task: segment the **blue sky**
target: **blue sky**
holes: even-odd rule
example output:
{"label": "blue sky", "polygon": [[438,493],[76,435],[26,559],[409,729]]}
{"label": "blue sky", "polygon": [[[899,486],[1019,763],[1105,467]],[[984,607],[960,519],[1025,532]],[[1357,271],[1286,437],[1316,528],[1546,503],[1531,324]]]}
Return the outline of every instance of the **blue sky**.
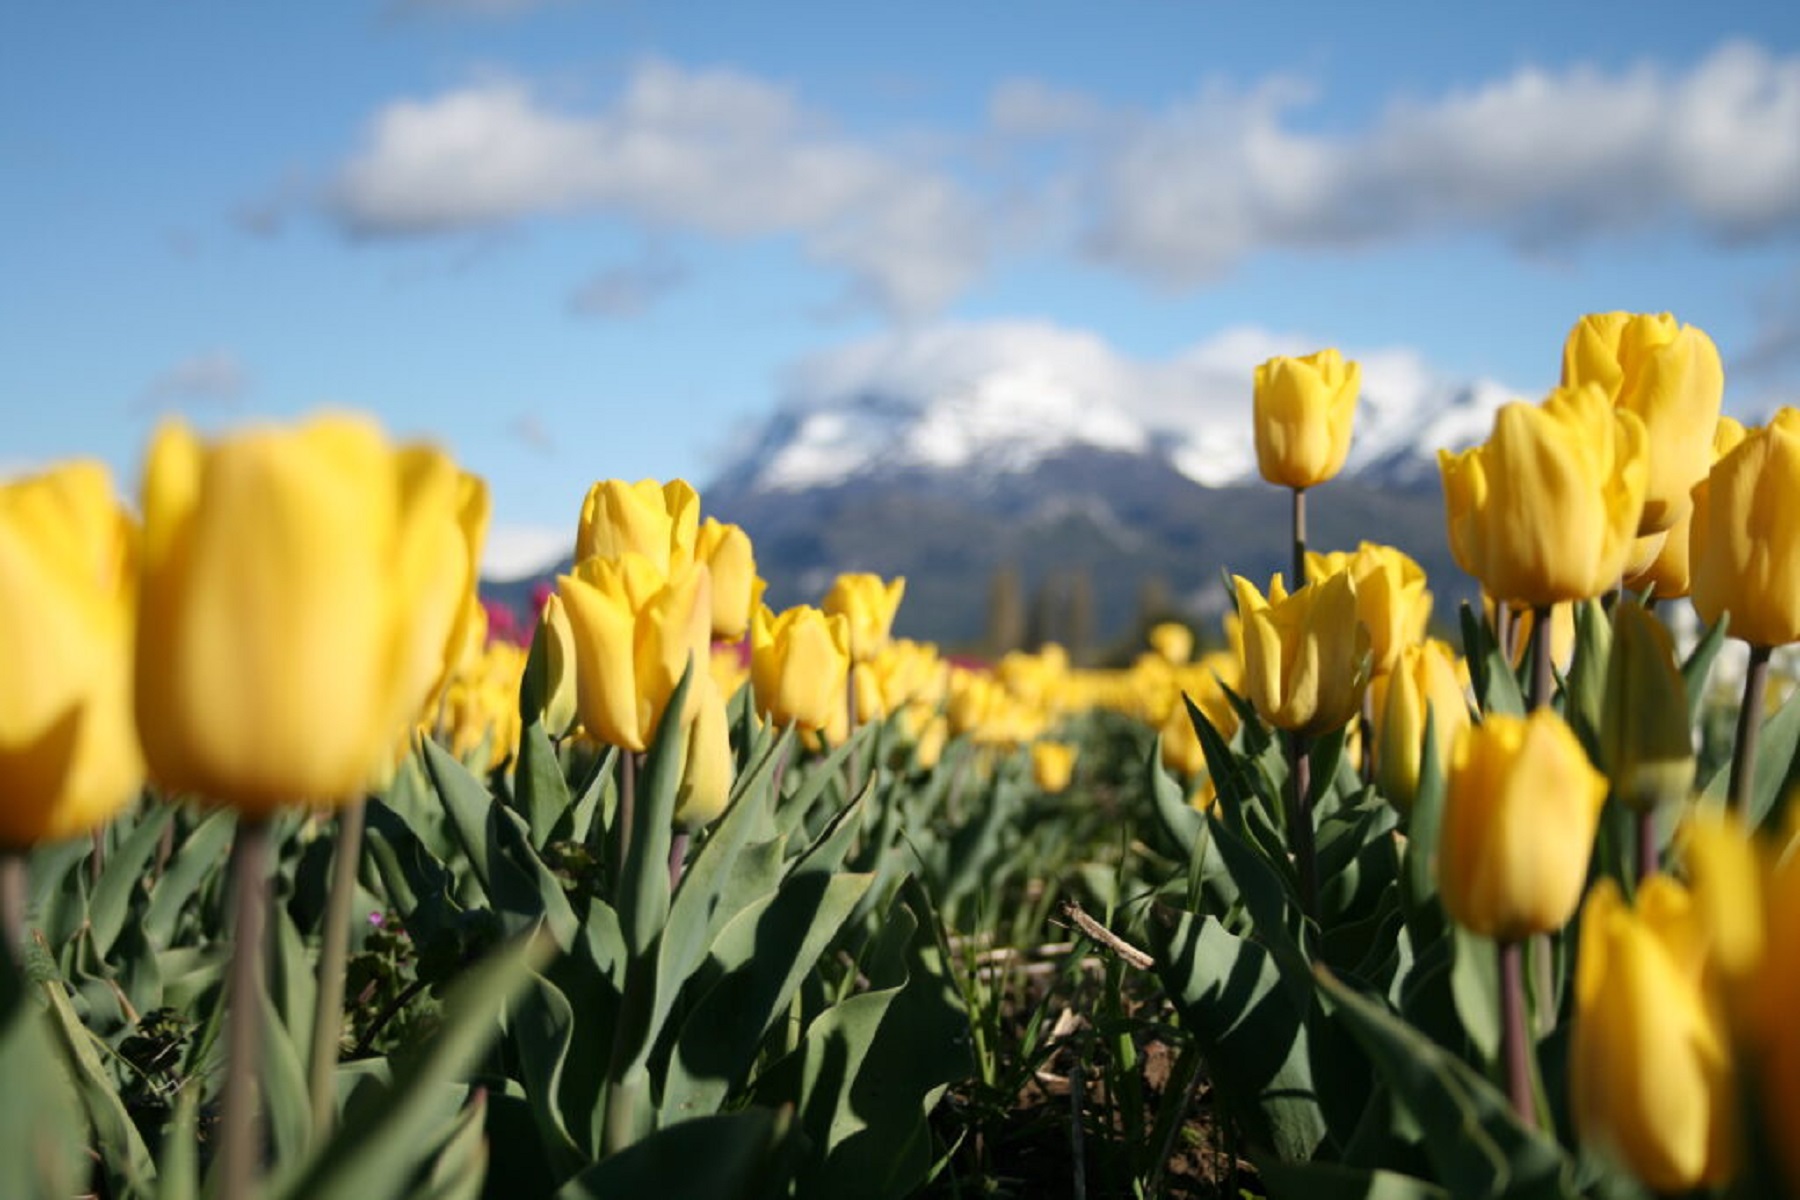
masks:
{"label": "blue sky", "polygon": [[1800,397],[1800,21],[1791,5],[1074,3],[728,4],[497,0],[400,0],[255,6],[183,3],[12,4],[0,12],[0,380],[7,413],[0,472],[82,453],[106,458],[129,490],[149,431],[165,412],[214,428],[333,405],[374,410],[394,432],[438,437],[494,489],[496,564],[566,535],[594,478],[684,475],[702,484],[744,432],[847,344],[896,344],[951,329],[967,348],[1008,323],[1032,322],[1042,354],[1077,340],[1142,371],[1203,359],[1242,386],[1194,401],[1206,420],[1247,413],[1249,368],[1261,352],[1328,344],[1405,361],[1420,378],[1501,381],[1524,393],[1553,383],[1562,334],[1586,310],[1669,310],[1712,333],[1728,364],[1728,407],[1749,416]]}

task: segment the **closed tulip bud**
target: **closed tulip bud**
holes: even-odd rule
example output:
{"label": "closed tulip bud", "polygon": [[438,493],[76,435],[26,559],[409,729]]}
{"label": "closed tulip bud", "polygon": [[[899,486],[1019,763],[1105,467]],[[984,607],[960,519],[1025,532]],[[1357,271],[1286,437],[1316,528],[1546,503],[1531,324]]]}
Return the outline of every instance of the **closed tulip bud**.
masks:
{"label": "closed tulip bud", "polygon": [[698,532],[700,499],[694,489],[682,479],[664,484],[648,478],[631,484],[618,479],[595,483],[584,499],[579,522],[575,558],[578,563],[592,557],[617,558],[629,552],[644,556],[664,575],[674,575],[694,560]]}
{"label": "closed tulip bud", "polygon": [[1171,621],[1159,623],[1150,630],[1147,636],[1148,643],[1158,656],[1170,664],[1179,665],[1188,662],[1192,654],[1194,643],[1193,632],[1186,624]]}
{"label": "closed tulip bud", "polygon": [[1306,564],[1309,583],[1346,571],[1355,585],[1358,617],[1369,632],[1373,674],[1378,675],[1393,670],[1402,649],[1423,639],[1434,601],[1426,586],[1426,574],[1416,561],[1397,548],[1364,541],[1355,552],[1307,553]]}
{"label": "closed tulip bud", "polygon": [[1300,358],[1275,357],[1255,368],[1253,402],[1255,443],[1260,474],[1270,483],[1303,490],[1327,481],[1340,471],[1347,455],[1360,383],[1360,364],[1345,361],[1336,349],[1328,349]]}
{"label": "closed tulip bud", "polygon": [[1618,585],[1637,537],[1648,467],[1647,443],[1642,421],[1630,411],[1613,409],[1598,384],[1556,390],[1539,406],[1515,401],[1500,408],[1489,441],[1458,454],[1440,450],[1439,458],[1446,500],[1449,539],[1458,564],[1481,581],[1486,592],[1510,603],[1539,606],[1600,595]]}
{"label": "closed tulip bud", "polygon": [[901,576],[885,583],[878,575],[866,573],[840,574],[820,606],[828,614],[842,614],[849,622],[853,657],[856,662],[868,661],[887,644],[896,613],[904,593],[905,581]]}
{"label": "closed tulip bud", "polygon": [[1340,573],[1287,595],[1280,575],[1275,575],[1267,600],[1250,581],[1234,576],[1239,616],[1243,623],[1245,680],[1251,701],[1265,721],[1278,728],[1314,735],[1340,728],[1358,711],[1369,674],[1369,635],[1358,618],[1356,591],[1350,576]]}
{"label": "closed tulip bud", "polygon": [[1724,384],[1722,361],[1711,339],[1696,327],[1679,325],[1673,316],[1611,312],[1585,316],[1575,325],[1565,345],[1562,376],[1563,385],[1600,384],[1615,405],[1638,416],[1644,423],[1649,446],[1649,466],[1644,505],[1638,532],[1647,534],[1670,528],[1684,516],[1690,505],[1690,490],[1709,469],[1708,439],[1720,414]]}
{"label": "closed tulip bud", "polygon": [[1161,726],[1160,759],[1166,769],[1183,776],[1191,777],[1205,770],[1207,765],[1203,746],[1186,707],[1182,705],[1172,710]]}
{"label": "closed tulip bud", "polygon": [[1524,718],[1495,714],[1459,734],[1449,760],[1445,806],[1440,830],[1439,889],[1445,908],[1458,923],[1476,933],[1507,943],[1562,928],[1579,903],[1607,783],[1589,762],[1576,736],[1553,710],[1541,709]]}
{"label": "closed tulip bud", "polygon": [[1669,631],[1641,605],[1627,600],[1614,608],[1612,646],[1608,658],[1600,735],[1602,759],[1611,778],[1613,793],[1621,802],[1638,811],[1648,811],[1660,803],[1684,800],[1691,791],[1696,768],[1691,733],[1687,721],[1687,699]]}
{"label": "closed tulip bud", "polygon": [[151,774],[170,789],[194,792],[263,818],[284,804],[347,802],[387,769],[397,741],[415,721],[438,678],[468,570],[458,523],[458,473],[443,455],[420,449],[393,450],[372,422],[350,417],[321,417],[294,429],[256,429],[206,445],[177,422],[162,427],[151,446],[144,477],[144,548],[136,679],[136,715]]}
{"label": "closed tulip bud", "polygon": [[1707,953],[1701,924],[1689,893],[1670,876],[1658,874],[1640,885],[1635,910],[1624,903],[1613,880],[1601,879],[1587,901],[1582,918],[1570,1063],[1573,1119],[1580,1139],[1623,1165],[1655,1191],[1672,1194],[1720,1184],[1729,1178],[1735,1127],[1729,1034],[1702,987]]}
{"label": "closed tulip bud", "polygon": [[942,714],[935,714],[922,724],[915,744],[914,757],[920,768],[930,770],[938,764],[949,737],[949,723]]}
{"label": "closed tulip bud", "polygon": [[754,604],[760,602],[753,551],[749,537],[741,527],[722,523],[710,518],[700,528],[695,547],[695,556],[708,565],[712,583],[712,637],[717,640],[736,641],[742,639],[748,628]]}
{"label": "closed tulip bud", "polygon": [[553,737],[562,737],[574,725],[577,714],[578,668],[579,655],[576,648],[574,631],[562,598],[553,592],[545,601],[535,637],[543,644],[545,670],[542,720],[546,731]]}
{"label": "closed tulip bud", "polygon": [[711,675],[697,661],[690,689],[696,696],[693,716],[687,727],[684,768],[678,788],[674,822],[679,826],[691,829],[709,824],[723,814],[729,798],[735,767],[729,739],[729,725],[725,701]]}
{"label": "closed tulip bud", "polygon": [[69,838],[102,825],[131,798],[142,781],[143,764],[132,716],[131,674],[137,581],[136,530],[114,495],[108,473],[98,463],[76,462],[0,486],[0,848],[19,852],[41,841]]}
{"label": "closed tulip bud", "polygon": [[594,558],[578,563],[572,574],[558,577],[557,586],[575,636],[578,709],[588,738],[641,753],[653,742],[675,688],[691,662],[703,669],[710,646],[710,580],[704,564],[694,564],[666,579],[649,559],[630,551],[617,559]]}
{"label": "closed tulip bud", "polygon": [[1417,793],[1428,714],[1432,719],[1433,736],[1439,763],[1448,763],[1457,737],[1471,724],[1468,701],[1453,652],[1444,643],[1433,640],[1405,647],[1393,672],[1375,678],[1371,685],[1372,706],[1377,722],[1376,783],[1382,794],[1403,811],[1409,811]]}
{"label": "closed tulip bud", "polygon": [[1077,757],[1077,748],[1071,744],[1060,742],[1039,740],[1032,743],[1030,749],[1034,783],[1042,791],[1048,794],[1058,794],[1067,789],[1071,782]]}
{"label": "closed tulip bud", "polygon": [[1800,410],[1784,406],[1765,427],[1750,431],[1742,442],[1721,457],[1695,494],[1697,514],[1690,533],[1693,603],[1703,622],[1710,624],[1729,610],[1731,635],[1758,646],[1773,647],[1800,640]]}
{"label": "closed tulip bud", "polygon": [[850,633],[847,619],[841,615],[829,616],[817,608],[801,605],[776,615],[761,607],[753,617],[751,629],[751,676],[756,709],[775,724],[814,731],[824,729],[845,707],[845,681],[850,662]]}

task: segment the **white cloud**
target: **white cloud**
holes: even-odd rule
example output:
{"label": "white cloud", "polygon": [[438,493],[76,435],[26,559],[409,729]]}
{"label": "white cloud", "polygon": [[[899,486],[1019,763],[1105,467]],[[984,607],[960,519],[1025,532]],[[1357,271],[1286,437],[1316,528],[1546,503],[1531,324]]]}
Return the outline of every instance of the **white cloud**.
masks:
{"label": "white cloud", "polygon": [[573,551],[573,535],[569,528],[519,524],[494,524],[489,530],[483,551],[481,572],[484,578],[499,581],[510,581],[539,574],[557,565]]}
{"label": "white cloud", "polygon": [[370,120],[363,148],[339,170],[328,201],[332,213],[349,231],[362,236],[400,235],[470,228],[545,214],[599,213],[623,218],[653,229],[688,230],[729,239],[792,234],[812,259],[848,273],[860,295],[899,315],[917,315],[942,304],[975,277],[983,257],[982,217],[972,199],[948,177],[842,136],[781,86],[731,70],[694,71],[651,61],[634,70],[617,100],[599,112],[579,113],[553,107],[516,79],[481,82],[433,98],[390,103]]}
{"label": "white cloud", "polygon": [[1646,64],[1612,74],[1581,65],[1556,72],[1528,66],[1506,78],[1431,100],[1396,100],[1366,129],[1344,133],[1307,132],[1294,117],[1316,99],[1304,89],[1277,79],[1243,92],[1211,84],[1186,101],[1154,114],[1112,111],[1080,170],[1089,221],[1086,247],[1101,260],[1172,284],[1193,284],[1216,276],[1257,251],[1273,248],[1351,247],[1465,230],[1493,233],[1519,246],[1540,247],[1660,225],[1690,225],[1714,240],[1737,241],[1800,231],[1800,57],[1777,58],[1753,44],[1722,45],[1683,74]]}
{"label": "white cloud", "polygon": [[150,404],[196,401],[231,406],[242,400],[250,386],[249,376],[238,358],[230,351],[218,349],[195,355],[177,362],[157,375],[146,388],[143,399]]}

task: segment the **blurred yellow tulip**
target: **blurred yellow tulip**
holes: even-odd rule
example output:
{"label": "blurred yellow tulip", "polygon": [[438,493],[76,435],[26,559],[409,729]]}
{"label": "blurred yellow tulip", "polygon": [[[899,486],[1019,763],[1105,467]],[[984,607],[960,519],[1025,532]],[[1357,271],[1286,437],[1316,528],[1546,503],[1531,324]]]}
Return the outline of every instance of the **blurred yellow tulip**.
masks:
{"label": "blurred yellow tulip", "polygon": [[868,661],[887,644],[898,607],[904,594],[905,580],[900,577],[884,582],[879,576],[868,573],[840,574],[820,605],[826,614],[844,616],[849,623],[853,659],[858,663]]}
{"label": "blurred yellow tulip", "polygon": [[677,826],[691,829],[711,823],[725,811],[733,782],[735,765],[730,744],[726,701],[710,672],[699,670],[690,686],[697,693],[692,719],[687,725],[684,768],[678,788],[674,821]]}
{"label": "blurred yellow tulip", "polygon": [[1710,338],[1696,327],[1680,325],[1671,314],[1637,314],[1610,312],[1587,315],[1575,324],[1564,346],[1562,385],[1599,384],[1615,405],[1638,416],[1644,424],[1649,447],[1649,463],[1644,505],[1637,532],[1647,534],[1671,528],[1688,513],[1691,488],[1707,474],[1709,437],[1719,417],[1725,380],[1719,353]]}
{"label": "blurred yellow tulip", "polygon": [[1409,811],[1418,789],[1428,713],[1432,718],[1433,737],[1440,764],[1448,764],[1457,737],[1471,724],[1469,705],[1454,653],[1443,641],[1429,640],[1403,648],[1394,671],[1375,677],[1371,684],[1372,709],[1376,722],[1376,781],[1382,795],[1404,811]]}
{"label": "blurred yellow tulip", "polygon": [[392,448],[371,420],[327,415],[290,429],[257,428],[205,444],[179,422],[163,425],[149,450],[144,479],[144,549],[136,680],[136,713],[150,773],[169,789],[194,792],[262,818],[284,804],[347,802],[389,768],[396,742],[417,718],[445,668],[444,657],[470,579],[459,472],[444,455],[420,447]]}
{"label": "blurred yellow tulip", "polygon": [[[666,579],[652,561],[631,550],[616,558],[590,558],[577,564],[572,574],[560,576],[556,584],[575,636],[578,708],[587,737],[631,751],[644,752],[656,736],[674,690],[691,662],[698,674],[707,670],[711,608],[709,575],[704,564],[692,564]],[[699,688],[690,687],[690,705],[697,703]]]}
{"label": "blurred yellow tulip", "polygon": [[1507,943],[1562,928],[1578,904],[1608,783],[1589,762],[1577,737],[1551,709],[1539,709],[1524,718],[1495,714],[1459,733],[1450,757],[1439,847],[1439,891],[1447,911],[1458,923],[1476,933]]}
{"label": "blurred yellow tulip", "polygon": [[1340,573],[1288,594],[1278,573],[1273,579],[1268,599],[1247,579],[1234,576],[1238,613],[1243,624],[1245,681],[1249,698],[1262,718],[1278,728],[1314,735],[1340,728],[1358,711],[1369,675],[1369,635],[1358,618],[1356,589],[1349,575]]}
{"label": "blurred yellow tulip", "polygon": [[1500,408],[1489,441],[1457,454],[1439,451],[1451,547],[1459,565],[1481,582],[1485,592],[1508,602],[1535,607],[1596,596],[1617,586],[1636,541],[1648,469],[1647,441],[1642,421],[1628,410],[1614,409],[1598,384],[1556,390],[1539,406],[1516,401]]}
{"label": "blurred yellow tulip", "polygon": [[1424,636],[1434,601],[1427,588],[1425,572],[1416,561],[1395,547],[1364,541],[1355,552],[1307,553],[1306,562],[1308,583],[1347,571],[1355,586],[1358,616],[1369,633],[1373,673],[1377,675],[1393,670],[1403,647],[1418,643]]}
{"label": "blurred yellow tulip", "polygon": [[114,495],[107,469],[94,462],[70,462],[34,476],[0,484],[0,849],[21,851],[41,841],[71,837],[102,825],[134,795],[143,778],[143,762],[133,721],[131,679],[137,584],[137,531]]}
{"label": "blurred yellow tulip", "polygon": [[1147,638],[1148,643],[1158,656],[1174,666],[1188,663],[1194,647],[1194,634],[1187,625],[1180,622],[1169,621],[1159,623],[1148,631]]}
{"label": "blurred yellow tulip", "polygon": [[1601,879],[1589,897],[1582,915],[1575,1012],[1569,1063],[1573,1121],[1582,1140],[1620,1163],[1655,1191],[1674,1194],[1720,1184],[1729,1177],[1736,1131],[1729,1034],[1715,1004],[1704,992],[1707,944],[1691,895],[1670,876],[1658,873],[1640,885],[1634,909],[1624,903],[1612,879]]}
{"label": "blurred yellow tulip", "polygon": [[1751,430],[1740,444],[1722,455],[1695,493],[1696,513],[1691,532],[1692,603],[1704,623],[1711,624],[1724,612],[1730,611],[1729,634],[1757,646],[1774,647],[1800,640],[1800,410],[1783,406],[1765,427]]}
{"label": "blurred yellow tulip", "polygon": [[[1692,528],[1697,515],[1701,512],[1705,494],[1705,477],[1701,478],[1692,491],[1693,503],[1662,537],[1653,560],[1636,572],[1627,572],[1625,588],[1639,592],[1652,588],[1655,599],[1673,599],[1688,596],[1691,590],[1691,562]],[[1734,418],[1722,415],[1716,424],[1712,441],[1711,460],[1715,462],[1744,439],[1747,430]]]}
{"label": "blurred yellow tulip", "polygon": [[630,551],[645,557],[665,576],[676,574],[694,560],[699,524],[699,497],[691,485],[679,479],[663,484],[649,478],[633,483],[611,479],[595,483],[585,497],[580,514],[575,557],[577,563],[593,557],[618,558]]}
{"label": "blurred yellow tulip", "polygon": [[1039,789],[1048,794],[1057,794],[1066,790],[1072,781],[1078,748],[1068,743],[1038,739],[1031,744],[1030,750],[1034,782]]}
{"label": "blurred yellow tulip", "polygon": [[717,640],[740,641],[748,629],[754,605],[759,602],[755,562],[750,539],[742,528],[709,518],[699,529],[694,554],[709,567],[712,584],[712,637]]}
{"label": "blurred yellow tulip", "polygon": [[803,730],[824,730],[845,707],[845,681],[850,662],[850,629],[843,615],[830,616],[811,606],[799,606],[775,615],[762,606],[753,617],[751,628],[751,678],[757,711],[778,726],[793,725]]}
{"label": "blurred yellow tulip", "polygon": [[1360,384],[1360,364],[1345,361],[1337,349],[1326,349],[1302,358],[1275,357],[1259,365],[1254,371],[1253,414],[1255,444],[1260,474],[1268,482],[1296,489],[1309,488],[1333,478],[1343,466],[1348,450]]}

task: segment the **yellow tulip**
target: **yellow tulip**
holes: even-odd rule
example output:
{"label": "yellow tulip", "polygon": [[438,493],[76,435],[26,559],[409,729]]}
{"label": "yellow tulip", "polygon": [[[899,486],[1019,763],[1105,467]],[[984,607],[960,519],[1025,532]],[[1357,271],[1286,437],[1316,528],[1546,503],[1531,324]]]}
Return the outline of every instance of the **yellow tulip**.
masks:
{"label": "yellow tulip", "polygon": [[868,661],[887,644],[896,613],[904,593],[905,581],[901,576],[885,583],[878,575],[866,573],[840,574],[820,605],[826,614],[844,615],[849,622],[853,658],[857,663]]}
{"label": "yellow tulip", "polygon": [[697,693],[694,715],[687,728],[683,774],[678,787],[674,821],[678,826],[693,828],[709,824],[720,816],[727,805],[733,781],[735,763],[731,750],[725,698],[709,672],[697,671],[692,687]]}
{"label": "yellow tulip", "polygon": [[1256,367],[1254,374],[1253,413],[1256,451],[1260,473],[1270,483],[1303,490],[1327,481],[1340,471],[1347,455],[1360,383],[1360,364],[1345,361],[1336,349],[1327,349],[1301,358],[1275,357]]}
{"label": "yellow tulip", "polygon": [[0,848],[19,852],[40,841],[64,839],[100,826],[130,799],[142,781],[143,765],[132,715],[131,673],[137,580],[136,530],[116,499],[106,469],[94,462],[74,462],[0,486]]}
{"label": "yellow tulip", "polygon": [[1506,942],[1556,930],[1566,924],[1580,899],[1599,817],[1607,791],[1607,781],[1592,767],[1573,731],[1550,709],[1540,709],[1523,718],[1495,714],[1459,733],[1450,757],[1439,851],[1439,889],[1445,908],[1458,923],[1476,933]]}
{"label": "yellow tulip", "polygon": [[[1697,515],[1704,510],[1705,483],[1704,476],[1696,485],[1692,494],[1693,502],[1662,539],[1653,560],[1636,572],[1627,571],[1626,589],[1639,592],[1652,588],[1656,599],[1671,599],[1689,596],[1691,589],[1691,560],[1692,528]],[[1715,463],[1727,452],[1744,440],[1746,429],[1732,417],[1722,415],[1716,424],[1712,441],[1711,461]]]}
{"label": "yellow tulip", "polygon": [[[666,580],[651,560],[630,550],[617,558],[590,558],[576,565],[572,574],[558,577],[557,586],[575,636],[578,708],[587,737],[634,752],[644,752],[655,738],[676,685],[692,662],[697,673],[705,671],[710,642],[710,579],[704,564],[692,564]],[[691,688],[690,706],[698,701],[699,689]]]}
{"label": "yellow tulip", "polygon": [[1562,383],[1567,386],[1596,382],[1616,405],[1642,419],[1649,445],[1648,479],[1638,533],[1647,534],[1671,528],[1689,511],[1691,488],[1708,472],[1708,437],[1719,417],[1724,385],[1722,362],[1713,341],[1696,327],[1680,325],[1673,316],[1611,312],[1584,316],[1572,329],[1564,349]]}
{"label": "yellow tulip", "polygon": [[1171,621],[1160,623],[1150,629],[1147,635],[1148,643],[1158,656],[1172,665],[1185,664],[1190,659],[1194,645],[1193,631],[1184,623]]}
{"label": "yellow tulip", "polygon": [[948,721],[942,714],[934,714],[924,722],[917,736],[914,752],[915,760],[922,769],[929,770],[934,768],[940,760],[949,737]]}
{"label": "yellow tulip", "polygon": [[708,565],[712,582],[712,635],[714,639],[736,642],[743,638],[748,628],[754,604],[759,603],[754,555],[749,537],[741,527],[708,518],[698,531],[694,555]]}
{"label": "yellow tulip", "polygon": [[1447,765],[1457,737],[1471,724],[1469,706],[1454,652],[1441,641],[1431,640],[1405,647],[1393,672],[1377,676],[1371,683],[1372,708],[1377,724],[1376,782],[1382,794],[1404,811],[1409,810],[1417,793],[1428,713],[1432,718],[1433,736],[1439,762]]}
{"label": "yellow tulip", "polygon": [[1614,607],[1612,647],[1608,656],[1600,735],[1601,756],[1612,779],[1613,795],[1634,810],[1648,811],[1660,803],[1684,800],[1691,791],[1695,773],[1695,756],[1687,716],[1686,693],[1668,628],[1639,604],[1628,600]]}
{"label": "yellow tulip", "polygon": [[[1751,986],[1763,1005],[1763,1020],[1756,1039],[1761,1053],[1763,1113],[1774,1145],[1786,1171],[1789,1188],[1800,1193],[1800,1031],[1792,1018],[1800,1009],[1800,958],[1788,951],[1765,954]],[[1766,928],[1791,938],[1794,930],[1800,929],[1800,856],[1791,850],[1767,878]]]}
{"label": "yellow tulip", "polygon": [[665,576],[676,574],[695,559],[700,501],[694,489],[682,479],[662,484],[647,478],[631,484],[618,479],[594,483],[584,500],[580,515],[575,558],[578,563],[592,557],[617,558],[631,551],[645,557]]}
{"label": "yellow tulip", "polygon": [[1617,1160],[1657,1192],[1677,1193],[1720,1184],[1730,1176],[1735,1125],[1729,1037],[1720,1015],[1702,988],[1708,950],[1691,895],[1668,875],[1658,874],[1641,884],[1634,909],[1624,903],[1613,880],[1601,879],[1587,901],[1582,918],[1570,1062],[1573,1120],[1581,1140]]}
{"label": "yellow tulip", "polygon": [[824,730],[845,707],[845,681],[850,662],[850,629],[843,615],[830,616],[811,606],[799,606],[775,615],[764,606],[753,616],[751,628],[751,678],[757,711],[777,725],[792,725],[804,730]]}
{"label": "yellow tulip", "polygon": [[905,639],[894,639],[867,664],[867,672],[877,685],[880,712],[896,712],[908,705],[920,702],[935,705],[943,701],[948,685],[949,665],[940,655],[936,645]]}
{"label": "yellow tulip", "polygon": [[545,729],[552,737],[562,737],[574,725],[578,712],[578,660],[573,629],[561,596],[553,592],[546,598],[535,636],[544,643],[546,680],[544,709],[542,718]]}
{"label": "yellow tulip", "polygon": [[1034,782],[1039,789],[1048,794],[1057,794],[1066,790],[1071,782],[1078,751],[1074,745],[1062,742],[1039,740],[1032,743],[1030,748]]}
{"label": "yellow tulip", "polygon": [[1238,613],[1243,625],[1244,676],[1249,698],[1265,721],[1282,729],[1316,735],[1341,727],[1358,711],[1369,674],[1369,634],[1358,619],[1356,589],[1349,575],[1341,573],[1287,594],[1279,574],[1274,577],[1268,599],[1248,580],[1234,576]]}
{"label": "yellow tulip", "polygon": [[442,490],[447,480],[451,490],[446,513],[440,508],[440,519],[421,523],[418,531],[397,547],[396,572],[399,577],[433,581],[417,590],[406,627],[404,662],[400,666],[406,689],[418,692],[426,709],[436,701],[452,674],[480,655],[486,639],[486,616],[478,594],[479,573],[490,508],[487,486],[476,476],[455,470],[442,453],[425,446],[404,446],[396,453],[404,491],[432,497],[434,506],[443,506]]}
{"label": "yellow tulip", "polygon": [[1647,440],[1641,420],[1630,411],[1613,409],[1597,384],[1556,390],[1539,406],[1515,401],[1500,408],[1489,441],[1458,454],[1439,452],[1447,509],[1449,540],[1458,563],[1498,599],[1535,607],[1600,595],[1618,585],[1637,536],[1648,469]]}
{"label": "yellow tulip", "polygon": [[1758,646],[1773,647],[1800,640],[1800,410],[1785,406],[1764,427],[1750,431],[1742,442],[1721,457],[1695,493],[1696,515],[1690,532],[1693,603],[1703,622],[1711,625],[1725,610],[1730,612],[1729,634]]}
{"label": "yellow tulip", "polygon": [[459,541],[459,472],[442,454],[413,447],[395,452],[372,421],[327,415],[292,429],[258,428],[205,444],[180,423],[165,424],[153,440],[144,475],[144,547],[136,678],[136,714],[150,773],[170,789],[194,792],[262,818],[284,804],[347,802],[387,769],[397,740],[415,721],[437,680],[466,582],[467,563],[450,548]]}
{"label": "yellow tulip", "polygon": [[1363,541],[1354,553],[1336,552],[1328,553],[1310,552],[1305,556],[1308,582],[1318,581],[1346,571],[1355,585],[1358,617],[1369,632],[1373,673],[1377,675],[1393,670],[1403,647],[1415,644],[1424,637],[1434,599],[1426,587],[1426,574],[1416,561],[1395,547]]}

